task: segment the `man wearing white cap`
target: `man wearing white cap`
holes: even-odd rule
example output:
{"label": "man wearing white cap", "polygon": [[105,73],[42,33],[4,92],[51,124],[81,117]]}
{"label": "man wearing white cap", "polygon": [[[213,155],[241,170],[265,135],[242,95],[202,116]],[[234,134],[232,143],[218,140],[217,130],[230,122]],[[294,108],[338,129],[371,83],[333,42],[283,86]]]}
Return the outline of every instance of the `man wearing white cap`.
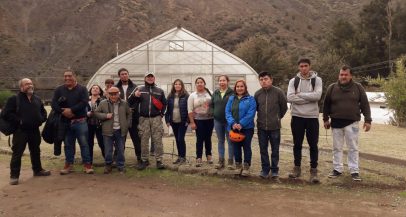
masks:
{"label": "man wearing white cap", "polygon": [[141,141],[141,156],[142,162],[138,165],[138,169],[141,170],[145,169],[149,164],[148,158],[149,156],[149,140],[151,137],[151,141],[155,146],[156,168],[161,169],[166,168],[162,162],[163,148],[162,140],[163,134],[163,127],[162,118],[165,113],[167,101],[163,90],[155,85],[155,79],[154,72],[146,72],[144,77],[145,85],[138,88],[128,100],[131,105],[133,101],[139,102],[139,109],[140,115],[138,128]]}

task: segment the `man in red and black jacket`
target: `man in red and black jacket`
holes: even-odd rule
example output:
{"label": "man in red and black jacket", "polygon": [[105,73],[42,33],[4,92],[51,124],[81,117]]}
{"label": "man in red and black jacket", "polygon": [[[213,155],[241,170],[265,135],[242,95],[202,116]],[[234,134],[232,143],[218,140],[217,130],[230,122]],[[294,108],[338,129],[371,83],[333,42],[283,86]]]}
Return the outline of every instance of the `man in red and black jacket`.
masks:
{"label": "man in red and black jacket", "polygon": [[151,142],[155,147],[155,151],[156,165],[158,169],[163,169],[165,168],[162,162],[163,148],[162,142],[163,132],[163,127],[162,118],[165,113],[167,102],[165,95],[163,90],[155,85],[155,77],[153,72],[147,72],[144,79],[145,85],[138,88],[128,101],[130,105],[133,103],[139,103],[139,110],[140,114],[138,130],[139,130],[139,135],[141,139],[141,154],[142,162],[138,167],[139,171],[145,169],[149,164],[148,160],[149,152],[148,148],[149,144],[149,140],[151,137]]}

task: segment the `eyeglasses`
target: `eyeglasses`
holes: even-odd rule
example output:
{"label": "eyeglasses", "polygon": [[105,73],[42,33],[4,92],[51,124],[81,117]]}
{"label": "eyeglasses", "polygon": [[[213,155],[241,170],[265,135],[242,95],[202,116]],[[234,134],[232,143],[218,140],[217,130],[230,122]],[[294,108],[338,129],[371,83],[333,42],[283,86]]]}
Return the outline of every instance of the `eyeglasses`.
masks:
{"label": "eyeglasses", "polygon": [[113,86],[114,82],[106,82],[105,85],[110,84],[112,84]]}
{"label": "eyeglasses", "polygon": [[118,95],[118,92],[113,92],[111,93],[108,94],[112,96]]}

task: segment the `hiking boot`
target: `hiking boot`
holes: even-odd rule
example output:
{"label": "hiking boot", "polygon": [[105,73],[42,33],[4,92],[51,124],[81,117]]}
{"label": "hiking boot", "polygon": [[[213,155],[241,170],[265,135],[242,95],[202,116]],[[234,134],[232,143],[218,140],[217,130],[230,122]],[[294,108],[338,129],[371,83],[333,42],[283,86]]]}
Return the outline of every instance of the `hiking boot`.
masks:
{"label": "hiking boot", "polygon": [[92,169],[92,164],[87,163],[86,165],[85,163],[83,168],[85,173],[88,174],[93,174],[94,172],[93,167]]}
{"label": "hiking boot", "polygon": [[207,155],[207,163],[209,164],[213,164],[212,156],[211,155]]}
{"label": "hiking boot", "polygon": [[320,181],[318,177],[318,173],[317,168],[311,168],[310,171],[310,177],[309,182],[313,184],[317,184],[321,182]]}
{"label": "hiking boot", "polygon": [[157,161],[156,164],[156,168],[161,170],[164,169],[165,169],[165,165],[161,162],[163,161]]}
{"label": "hiking boot", "polygon": [[248,163],[244,163],[243,168],[241,174],[241,176],[245,177],[249,176],[250,172],[250,165]]}
{"label": "hiking boot", "polygon": [[234,169],[234,163],[233,159],[228,159],[227,168],[227,169],[232,170]]}
{"label": "hiking boot", "polygon": [[336,178],[342,175],[342,173],[337,171],[338,170],[333,170],[333,171],[329,173],[328,178]]}
{"label": "hiking boot", "polygon": [[124,174],[125,172],[125,168],[124,167],[120,167],[116,170],[118,170],[119,174]]}
{"label": "hiking boot", "polygon": [[63,169],[61,170],[60,171],[60,175],[65,175],[70,173],[73,172],[73,165],[69,163],[65,163],[65,165]]}
{"label": "hiking boot", "polygon": [[259,177],[261,177],[263,179],[268,179],[269,177],[269,171],[268,173],[262,170],[259,175]]}
{"label": "hiking boot", "polygon": [[104,174],[110,174],[112,171],[112,166],[110,165],[106,165],[104,168]]}
{"label": "hiking boot", "polygon": [[18,185],[19,183],[19,178],[13,177],[11,177],[9,183],[11,185]]}
{"label": "hiking boot", "polygon": [[149,162],[147,161],[141,161],[141,163],[137,165],[137,170],[142,170],[146,169],[149,164]]}
{"label": "hiking boot", "polygon": [[202,159],[201,158],[197,158],[196,161],[196,167],[201,167],[202,165]]}
{"label": "hiking boot", "polygon": [[242,163],[240,162],[236,162],[235,165],[234,171],[235,170],[237,174],[241,174],[242,170]]}
{"label": "hiking boot", "polygon": [[225,162],[224,158],[219,158],[219,160],[217,164],[215,165],[215,169],[220,169],[224,168],[224,160]]}
{"label": "hiking boot", "polygon": [[37,176],[47,176],[51,175],[51,172],[49,170],[45,170],[43,169],[37,172],[33,172],[35,173],[32,175]]}
{"label": "hiking boot", "polygon": [[301,173],[301,167],[299,166],[294,166],[294,167],[291,172],[290,172],[288,176],[293,179],[300,177]]}
{"label": "hiking boot", "polygon": [[362,179],[359,174],[360,173],[352,173],[351,176],[354,182],[355,181],[362,181]]}

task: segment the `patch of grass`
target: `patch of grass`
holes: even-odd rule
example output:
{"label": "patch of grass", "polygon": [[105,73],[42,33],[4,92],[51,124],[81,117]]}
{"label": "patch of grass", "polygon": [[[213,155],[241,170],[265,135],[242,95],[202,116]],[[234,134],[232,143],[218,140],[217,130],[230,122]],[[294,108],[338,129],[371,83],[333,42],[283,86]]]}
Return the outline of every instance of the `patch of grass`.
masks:
{"label": "patch of grass", "polygon": [[400,192],[399,195],[400,197],[405,198],[406,198],[406,191],[402,192]]}

